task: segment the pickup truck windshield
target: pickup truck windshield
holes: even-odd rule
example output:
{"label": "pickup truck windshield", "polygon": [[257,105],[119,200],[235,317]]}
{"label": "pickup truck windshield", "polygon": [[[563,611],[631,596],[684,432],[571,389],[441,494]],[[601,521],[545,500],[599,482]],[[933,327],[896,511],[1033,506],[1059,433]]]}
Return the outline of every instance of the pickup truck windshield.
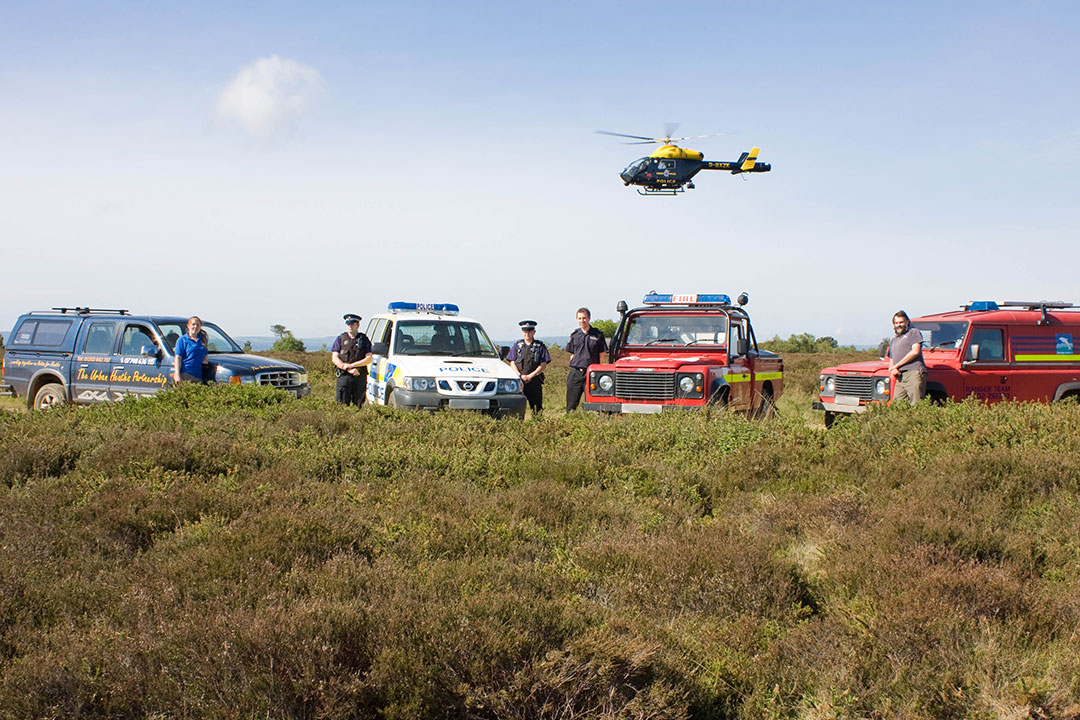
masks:
{"label": "pickup truck windshield", "polygon": [[667,315],[649,313],[634,316],[629,319],[625,332],[625,345],[630,346],[725,346],[727,341],[728,319],[726,315],[719,313],[700,315],[677,314]]}
{"label": "pickup truck windshield", "polygon": [[394,335],[394,353],[405,355],[439,355],[469,357],[491,357],[498,358],[499,354],[481,327],[477,323],[454,321],[402,321],[397,323]]}
{"label": "pickup truck windshield", "polygon": [[925,321],[921,320],[912,323],[913,328],[919,329],[923,336],[923,350],[954,350],[961,347],[969,325],[969,321]]}
{"label": "pickup truck windshield", "polygon": [[[215,325],[204,323],[203,330],[206,340],[209,353],[242,353],[243,351],[231,338]],[[175,343],[181,335],[186,334],[186,327],[176,323],[159,323],[158,326],[171,354],[174,352]]]}

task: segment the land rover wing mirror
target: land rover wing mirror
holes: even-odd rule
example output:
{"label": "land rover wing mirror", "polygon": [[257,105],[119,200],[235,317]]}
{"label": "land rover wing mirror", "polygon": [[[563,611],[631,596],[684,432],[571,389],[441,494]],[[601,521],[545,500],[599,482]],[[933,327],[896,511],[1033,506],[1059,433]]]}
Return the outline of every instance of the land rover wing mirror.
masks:
{"label": "land rover wing mirror", "polygon": [[979,360],[980,350],[980,345],[976,343],[969,346],[969,360],[976,362]]}
{"label": "land rover wing mirror", "polygon": [[738,355],[748,355],[750,346],[749,339],[745,337],[739,337],[736,344],[736,351]]}
{"label": "land rover wing mirror", "polygon": [[372,355],[380,355],[384,356],[388,354],[389,348],[389,344],[385,342],[376,342],[372,344]]}

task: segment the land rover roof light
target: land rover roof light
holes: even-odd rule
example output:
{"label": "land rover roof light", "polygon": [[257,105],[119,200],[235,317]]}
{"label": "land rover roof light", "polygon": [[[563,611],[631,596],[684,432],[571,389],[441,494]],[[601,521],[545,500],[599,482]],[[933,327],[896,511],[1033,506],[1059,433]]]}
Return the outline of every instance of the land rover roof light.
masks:
{"label": "land rover roof light", "polygon": [[725,294],[660,294],[652,292],[644,296],[643,303],[649,305],[666,305],[670,304],[689,305],[730,305],[731,301],[729,296]]}
{"label": "land rover roof light", "polygon": [[445,315],[457,315],[459,312],[459,308],[456,304],[446,303],[424,303],[402,302],[390,302],[387,309],[392,313],[407,312],[426,312]]}

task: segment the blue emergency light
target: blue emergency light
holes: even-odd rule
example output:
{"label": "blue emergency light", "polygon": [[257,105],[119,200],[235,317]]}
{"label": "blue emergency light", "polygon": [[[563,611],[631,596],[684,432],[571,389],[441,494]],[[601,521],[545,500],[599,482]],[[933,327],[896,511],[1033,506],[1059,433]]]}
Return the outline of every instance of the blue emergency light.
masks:
{"label": "blue emergency light", "polygon": [[392,313],[405,312],[429,312],[437,314],[457,315],[459,311],[459,307],[455,304],[447,303],[421,303],[399,302],[390,302],[387,309]]}
{"label": "blue emergency light", "polygon": [[730,305],[731,301],[729,296],[725,294],[667,294],[649,293],[644,296],[643,303],[650,305],[679,304],[692,305],[703,305],[707,304]]}
{"label": "blue emergency light", "polygon": [[984,311],[999,310],[999,307],[997,303],[993,301],[973,301],[968,305],[967,309],[971,311]]}

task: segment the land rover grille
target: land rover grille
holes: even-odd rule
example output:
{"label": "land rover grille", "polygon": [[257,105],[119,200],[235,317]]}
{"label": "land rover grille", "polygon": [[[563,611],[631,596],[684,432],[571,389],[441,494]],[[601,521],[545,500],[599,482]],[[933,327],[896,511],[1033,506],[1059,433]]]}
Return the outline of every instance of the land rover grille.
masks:
{"label": "land rover grille", "polygon": [[615,395],[620,398],[631,399],[662,400],[674,399],[676,395],[676,378],[675,373],[663,372],[630,372],[620,371],[615,373]]}
{"label": "land rover grille", "polygon": [[852,396],[867,400],[872,399],[874,385],[876,378],[872,376],[835,376],[834,380],[835,394],[838,396]]}

